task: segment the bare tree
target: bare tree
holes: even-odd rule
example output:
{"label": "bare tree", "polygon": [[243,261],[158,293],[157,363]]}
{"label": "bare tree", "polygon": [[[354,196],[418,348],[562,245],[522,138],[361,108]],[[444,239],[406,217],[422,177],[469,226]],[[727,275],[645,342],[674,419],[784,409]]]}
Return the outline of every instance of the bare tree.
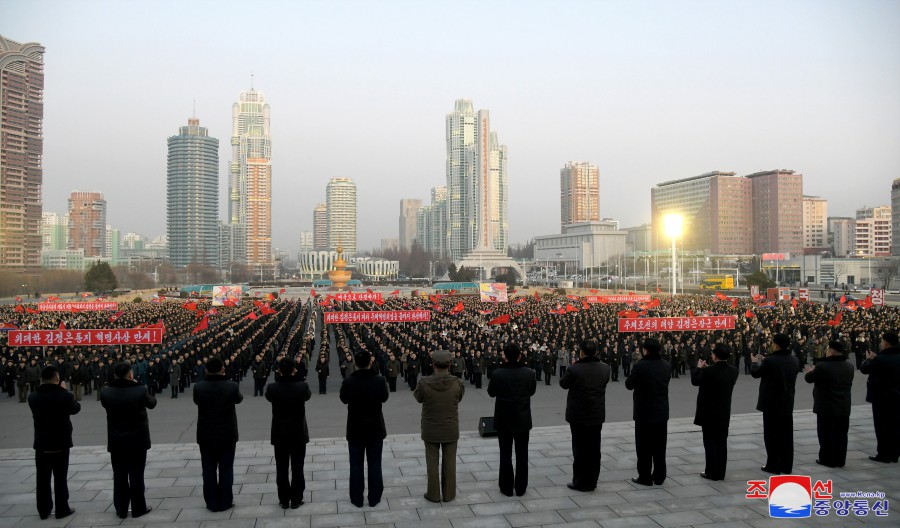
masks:
{"label": "bare tree", "polygon": [[889,289],[892,281],[897,274],[897,267],[893,265],[889,265],[891,266],[879,268],[877,271],[878,278],[880,282],[883,289]]}
{"label": "bare tree", "polygon": [[836,287],[837,285],[842,283],[840,279],[841,276],[846,276],[848,269],[848,264],[841,262],[836,262],[833,264],[834,274],[834,286]]}

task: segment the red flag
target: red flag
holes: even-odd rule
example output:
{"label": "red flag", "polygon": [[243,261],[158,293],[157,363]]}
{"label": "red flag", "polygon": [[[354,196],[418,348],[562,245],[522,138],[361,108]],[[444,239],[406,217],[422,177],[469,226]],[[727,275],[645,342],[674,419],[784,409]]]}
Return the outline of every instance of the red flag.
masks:
{"label": "red flag", "polygon": [[39,310],[37,310],[29,308],[25,308],[25,312],[31,314],[36,314],[40,313]]}
{"label": "red flag", "polygon": [[491,310],[478,310],[479,314],[484,315],[488,315],[492,314],[493,311]]}
{"label": "red flag", "polygon": [[505,314],[500,316],[489,321],[488,322],[489,325],[504,324],[508,323],[510,319],[510,315],[509,314]]}
{"label": "red flag", "polygon": [[114,322],[124,314],[124,311],[120,311],[113,314],[109,319],[110,322]]}
{"label": "red flag", "polygon": [[248,315],[243,318],[243,319],[248,320],[256,320],[259,318],[258,317],[255,312],[253,312],[251,311]]}
{"label": "red flag", "polygon": [[589,305],[586,301],[582,300],[581,302],[584,310],[589,310],[590,306]]}
{"label": "red flag", "polygon": [[81,296],[82,298],[86,298],[90,296],[90,294],[88,293],[82,293]]}
{"label": "red flag", "polygon": [[533,326],[537,324],[538,324],[539,321],[537,317],[534,317],[529,324],[529,326]]}
{"label": "red flag", "polygon": [[732,300],[732,308],[737,308],[738,304],[738,300],[739,299],[735,298],[733,299]]}
{"label": "red flag", "polygon": [[745,313],[745,317],[749,319],[750,318],[754,318],[755,316],[755,314],[748,309],[747,309]]}
{"label": "red flag", "polygon": [[534,296],[535,300],[540,301],[540,297],[537,291],[534,294]]}
{"label": "red flag", "polygon": [[694,317],[694,312],[690,309],[688,309],[687,312],[687,316],[690,317]]}
{"label": "red flag", "polygon": [[195,334],[201,331],[208,329],[208,317],[204,316],[200,323],[192,330],[192,334]]}
{"label": "red flag", "polygon": [[266,315],[275,314],[276,312],[277,311],[271,308],[267,305],[263,305],[259,307],[262,315]]}
{"label": "red flag", "polygon": [[374,301],[376,305],[380,306],[384,305],[384,301],[380,298],[376,298]]}
{"label": "red flag", "polygon": [[450,290],[449,291],[449,295],[454,295],[456,292],[457,291],[452,289]]}
{"label": "red flag", "polygon": [[451,313],[454,314],[464,311],[464,306],[462,302],[458,302],[451,310]]}
{"label": "red flag", "polygon": [[656,288],[657,292],[658,293],[662,293],[661,289],[658,287]]}
{"label": "red flag", "polygon": [[283,294],[287,291],[286,290],[285,288],[281,288],[280,291],[281,294]]}
{"label": "red flag", "polygon": [[590,293],[595,294],[599,293],[599,290],[593,289],[589,289]]}
{"label": "red flag", "polygon": [[724,294],[720,292],[716,292],[715,295],[717,299],[722,300],[728,300],[728,297]]}
{"label": "red flag", "polygon": [[791,300],[792,307],[795,309],[797,308],[797,304],[798,302],[796,298]]}
{"label": "red flag", "polygon": [[391,296],[395,296],[399,295],[400,291],[401,290],[397,289],[390,293]]}
{"label": "red flag", "polygon": [[147,326],[147,328],[164,328],[164,324],[161,319],[157,321],[157,323],[150,325]]}
{"label": "red flag", "polygon": [[578,309],[575,307],[571,305],[567,305],[565,309],[565,312],[569,313],[574,312],[578,312]]}
{"label": "red flag", "polygon": [[842,318],[842,312],[839,311],[835,317],[833,319],[829,320],[827,324],[830,326],[839,326],[841,322]]}
{"label": "red flag", "polygon": [[217,309],[215,308],[211,308],[210,310],[206,312],[206,315],[217,315]]}
{"label": "red flag", "polygon": [[223,300],[223,305],[226,307],[233,307],[237,306],[237,301],[233,299],[229,298],[227,298]]}
{"label": "red flag", "polygon": [[519,312],[514,312],[514,314],[513,315],[517,317],[522,316],[525,314],[525,311],[517,311]]}
{"label": "red flag", "polygon": [[18,296],[17,296],[15,300],[16,300],[17,303],[22,302],[22,298]]}
{"label": "red flag", "polygon": [[312,297],[316,297],[317,295],[314,289],[311,288],[310,291],[310,296]]}
{"label": "red flag", "polygon": [[15,312],[19,312],[21,313],[25,311],[24,307],[21,305],[16,305],[16,307],[14,309]]}
{"label": "red flag", "polygon": [[59,329],[61,330],[65,330],[66,328],[65,324],[64,322],[60,322]]}
{"label": "red flag", "polygon": [[620,317],[629,318],[635,318],[639,317],[639,313],[632,310],[621,310],[623,311],[619,311],[617,315]]}
{"label": "red flag", "polygon": [[636,294],[632,291],[629,291],[629,295],[634,295]]}
{"label": "red flag", "polygon": [[644,309],[655,308],[660,306],[660,301],[657,297],[657,299],[653,299],[644,305]]}
{"label": "red flag", "polygon": [[60,299],[58,297],[54,296],[48,296],[47,300],[50,301],[59,301]]}
{"label": "red flag", "polygon": [[191,301],[191,302],[184,303],[182,306],[183,308],[192,311],[196,311],[197,309],[197,305],[195,302]]}
{"label": "red flag", "polygon": [[865,309],[872,308],[873,304],[871,296],[867,296],[863,301],[860,301],[859,306]]}
{"label": "red flag", "polygon": [[844,304],[846,301],[846,296],[844,295],[842,295],[839,300],[840,304]]}
{"label": "red flag", "polygon": [[265,296],[267,300],[274,300],[275,298],[275,297],[274,293],[269,293]]}

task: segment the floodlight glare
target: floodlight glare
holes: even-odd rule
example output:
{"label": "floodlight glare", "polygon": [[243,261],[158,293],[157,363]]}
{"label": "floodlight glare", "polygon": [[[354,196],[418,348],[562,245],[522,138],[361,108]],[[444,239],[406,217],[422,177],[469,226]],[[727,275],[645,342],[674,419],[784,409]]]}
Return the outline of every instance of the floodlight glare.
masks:
{"label": "floodlight glare", "polygon": [[664,217],[664,230],[668,237],[675,238],[679,237],[682,233],[683,219],[681,215],[673,214],[669,214]]}

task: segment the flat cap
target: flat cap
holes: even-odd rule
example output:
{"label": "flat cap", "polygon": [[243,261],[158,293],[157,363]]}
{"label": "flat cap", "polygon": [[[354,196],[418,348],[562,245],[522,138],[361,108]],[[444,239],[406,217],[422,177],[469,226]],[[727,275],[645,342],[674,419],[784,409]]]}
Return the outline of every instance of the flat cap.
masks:
{"label": "flat cap", "polygon": [[433,361],[439,363],[445,364],[451,362],[451,355],[449,351],[445,350],[440,350],[433,352],[432,357]]}

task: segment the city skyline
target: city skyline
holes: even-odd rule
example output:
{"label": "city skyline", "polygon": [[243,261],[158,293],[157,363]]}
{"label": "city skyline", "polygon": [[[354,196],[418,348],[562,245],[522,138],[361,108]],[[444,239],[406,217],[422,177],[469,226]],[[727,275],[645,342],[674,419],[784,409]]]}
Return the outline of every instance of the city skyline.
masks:
{"label": "city skyline", "polygon": [[[887,192],[900,158],[894,147],[900,139],[900,73],[900,38],[895,31],[900,13],[895,3],[775,3],[647,2],[653,9],[603,3],[554,10],[546,4],[522,3],[511,9],[487,5],[487,16],[471,28],[485,31],[486,41],[451,47],[429,37],[456,8],[447,3],[412,10],[402,24],[390,20],[403,4],[303,4],[295,8],[263,3],[274,14],[271,27],[250,30],[249,39],[273,40],[267,53],[227,42],[228,3],[215,4],[215,10],[189,4],[180,20],[169,20],[164,2],[142,11],[143,28],[118,4],[87,2],[65,5],[39,1],[6,3],[14,23],[3,35],[22,42],[39,42],[48,49],[45,94],[44,210],[62,212],[69,188],[103,189],[109,203],[110,225],[152,236],[165,232],[164,144],[158,139],[171,134],[171,123],[181,121],[195,98],[213,137],[228,137],[228,106],[252,73],[278,111],[276,162],[280,176],[272,205],[275,246],[294,248],[299,231],[312,229],[306,213],[296,222],[294,211],[312,209],[330,177],[348,175],[360,186],[360,248],[377,247],[381,238],[396,237],[395,207],[400,195],[425,197],[444,173],[443,132],[439,123],[449,101],[469,96],[492,113],[510,150],[510,242],[519,244],[558,225],[558,205],[546,197],[555,190],[559,167],[568,159],[589,159],[598,165],[601,177],[600,217],[615,217],[625,226],[650,221],[648,190],[657,182],[699,174],[712,165],[745,174],[788,166],[806,175],[804,192],[829,200],[829,214],[851,216],[859,205],[889,203]],[[89,99],[96,83],[87,82],[85,62],[114,66],[117,74],[104,79],[104,120],[87,120],[70,109]],[[152,21],[165,20],[166,34],[196,34],[196,52],[187,57],[176,39],[155,39]],[[117,130],[103,166],[94,166],[91,139],[105,134],[110,124]],[[344,7],[352,39],[342,43],[329,36],[333,14]],[[494,46],[505,60],[477,63],[463,57],[485,46]],[[730,35],[712,47],[701,36],[706,26],[728,24]],[[372,19],[391,26],[390,36],[365,47],[358,42],[372,40]],[[497,30],[486,21],[507,12],[519,21],[515,29]],[[228,154],[220,151],[220,188],[225,188]],[[587,76],[576,86],[564,80],[573,68]],[[78,29],[99,16],[105,23],[86,33]],[[289,13],[305,14],[296,31],[279,31],[298,19]],[[173,75],[147,78],[146,70],[162,68]],[[786,39],[760,39],[759,26],[769,35],[791,35]],[[303,56],[295,65],[285,63],[286,54]],[[565,43],[557,39],[561,30],[574,37]],[[334,159],[347,160],[337,171]],[[448,83],[446,71],[458,72]],[[132,194],[141,185],[140,200]]]}

